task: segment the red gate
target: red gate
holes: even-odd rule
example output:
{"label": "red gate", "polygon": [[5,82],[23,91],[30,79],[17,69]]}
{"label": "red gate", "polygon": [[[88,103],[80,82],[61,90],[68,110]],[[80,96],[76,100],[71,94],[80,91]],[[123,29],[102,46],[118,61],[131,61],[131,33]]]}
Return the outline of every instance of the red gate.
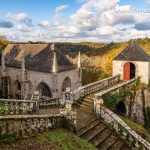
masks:
{"label": "red gate", "polygon": [[130,80],[130,62],[129,62],[125,64],[124,67],[124,80]]}

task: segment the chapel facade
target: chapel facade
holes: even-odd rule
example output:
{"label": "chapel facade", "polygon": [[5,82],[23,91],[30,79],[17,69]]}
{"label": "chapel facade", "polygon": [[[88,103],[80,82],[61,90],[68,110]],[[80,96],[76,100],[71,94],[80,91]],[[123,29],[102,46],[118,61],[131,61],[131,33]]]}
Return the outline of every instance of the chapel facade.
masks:
{"label": "chapel facade", "polygon": [[136,44],[131,44],[122,51],[118,56],[114,58],[113,63],[113,75],[115,75],[120,74],[120,78],[125,81],[130,80],[136,77],[140,77],[140,81],[143,83],[148,84],[150,79],[150,57],[141,47]]}
{"label": "chapel facade", "polygon": [[33,43],[29,44],[10,44],[3,50],[1,58],[0,72],[1,82],[0,80],[1,86],[1,97],[5,98],[22,99],[31,99],[31,97],[35,91],[39,91],[42,99],[47,99],[51,98],[62,97],[63,93],[67,90],[74,90],[81,86],[82,74],[82,67],[81,65],[80,52],[78,58],[78,64],[77,66],[72,63],[61,51],[61,50],[56,47],[55,44],[38,44]]}

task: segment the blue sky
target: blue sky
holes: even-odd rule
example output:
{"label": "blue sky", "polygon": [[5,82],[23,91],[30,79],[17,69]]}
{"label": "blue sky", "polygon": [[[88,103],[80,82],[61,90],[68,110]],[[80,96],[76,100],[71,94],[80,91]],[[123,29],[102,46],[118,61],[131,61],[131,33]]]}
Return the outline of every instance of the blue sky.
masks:
{"label": "blue sky", "polygon": [[[150,0],[98,0],[0,0],[0,35],[4,35],[8,40],[19,41],[64,41],[79,42],[83,41],[100,42],[107,41],[125,41],[131,38],[146,37],[150,35]],[[146,12],[138,11],[138,9],[148,10]],[[136,13],[130,8],[136,9]],[[129,12],[126,12],[126,10],[130,10]]]}

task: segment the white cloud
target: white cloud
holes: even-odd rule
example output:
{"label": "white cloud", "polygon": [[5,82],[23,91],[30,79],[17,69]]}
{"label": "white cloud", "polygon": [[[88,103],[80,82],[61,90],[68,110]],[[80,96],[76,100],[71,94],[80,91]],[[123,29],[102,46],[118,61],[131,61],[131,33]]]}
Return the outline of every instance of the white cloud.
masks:
{"label": "white cloud", "polygon": [[[38,24],[38,26],[32,26],[28,28],[26,25],[32,22],[28,17],[26,13],[15,14],[9,13],[6,16],[14,20],[17,20],[24,23],[24,24],[15,25],[13,28],[15,30],[10,30],[9,34],[9,38],[13,40],[26,41],[32,40],[35,41],[73,41],[77,42],[84,41],[98,42],[101,41],[107,42],[110,41],[123,41],[138,37],[150,36],[149,19],[150,21],[150,13],[131,13],[133,12],[127,13],[122,10],[129,10],[133,7],[129,5],[120,5],[119,1],[117,0],[76,0],[81,3],[81,7],[73,14],[69,17],[67,21],[64,18],[62,11],[68,7],[68,5],[63,5],[56,7],[55,11],[54,20],[45,20]],[[119,8],[122,12],[117,11]],[[0,32],[1,34],[1,29]]]}
{"label": "white cloud", "polygon": [[150,2],[150,0],[146,0],[148,1],[149,4]]}
{"label": "white cloud", "polygon": [[29,18],[28,17],[26,13],[25,12],[19,13],[14,13],[8,12],[6,15],[6,17],[11,19],[14,20],[20,21],[24,23],[29,26],[32,26],[32,20]]}
{"label": "white cloud", "polygon": [[69,5],[59,5],[61,6],[57,6],[55,10],[55,13],[59,13],[66,9],[68,6]]}
{"label": "white cloud", "polygon": [[24,13],[17,13],[19,14],[8,12],[6,15],[6,17],[10,18],[14,20],[22,21],[26,19],[27,19],[27,14],[23,12]]}
{"label": "white cloud", "polygon": [[14,26],[14,30],[20,31],[23,32],[32,32],[32,28],[26,26],[21,24],[17,24],[19,25]]}
{"label": "white cloud", "polygon": [[43,21],[38,25],[46,29],[49,29],[51,26],[50,22],[47,20],[45,20]]}

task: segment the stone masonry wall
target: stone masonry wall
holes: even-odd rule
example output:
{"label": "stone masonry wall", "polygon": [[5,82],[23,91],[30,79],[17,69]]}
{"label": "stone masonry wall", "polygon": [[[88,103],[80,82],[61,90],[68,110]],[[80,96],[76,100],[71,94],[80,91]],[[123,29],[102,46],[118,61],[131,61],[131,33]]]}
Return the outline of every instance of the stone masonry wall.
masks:
{"label": "stone masonry wall", "polygon": [[141,88],[139,89],[134,92],[133,91],[128,94],[128,97],[127,95],[124,101],[126,106],[126,115],[130,117],[133,121],[142,125],[149,126],[150,126],[150,97],[150,91],[148,89],[144,88],[144,89]]}
{"label": "stone masonry wall", "polygon": [[[27,70],[28,77],[30,85],[29,88],[30,94],[29,94],[31,98],[31,96],[36,89],[39,83],[43,82],[48,85],[52,93],[53,85],[52,78],[52,74],[50,73],[39,72],[30,70]],[[63,82],[66,77],[69,77],[71,81],[71,89],[74,90],[80,86],[79,83],[79,79],[77,69],[73,69],[75,70],[71,70],[58,73],[58,96],[61,96],[62,92],[62,86]],[[13,89],[14,82],[17,80],[21,83],[22,74],[21,69],[17,68],[7,67],[7,72],[9,76],[10,74],[11,80],[11,94],[13,95],[14,92]]]}

